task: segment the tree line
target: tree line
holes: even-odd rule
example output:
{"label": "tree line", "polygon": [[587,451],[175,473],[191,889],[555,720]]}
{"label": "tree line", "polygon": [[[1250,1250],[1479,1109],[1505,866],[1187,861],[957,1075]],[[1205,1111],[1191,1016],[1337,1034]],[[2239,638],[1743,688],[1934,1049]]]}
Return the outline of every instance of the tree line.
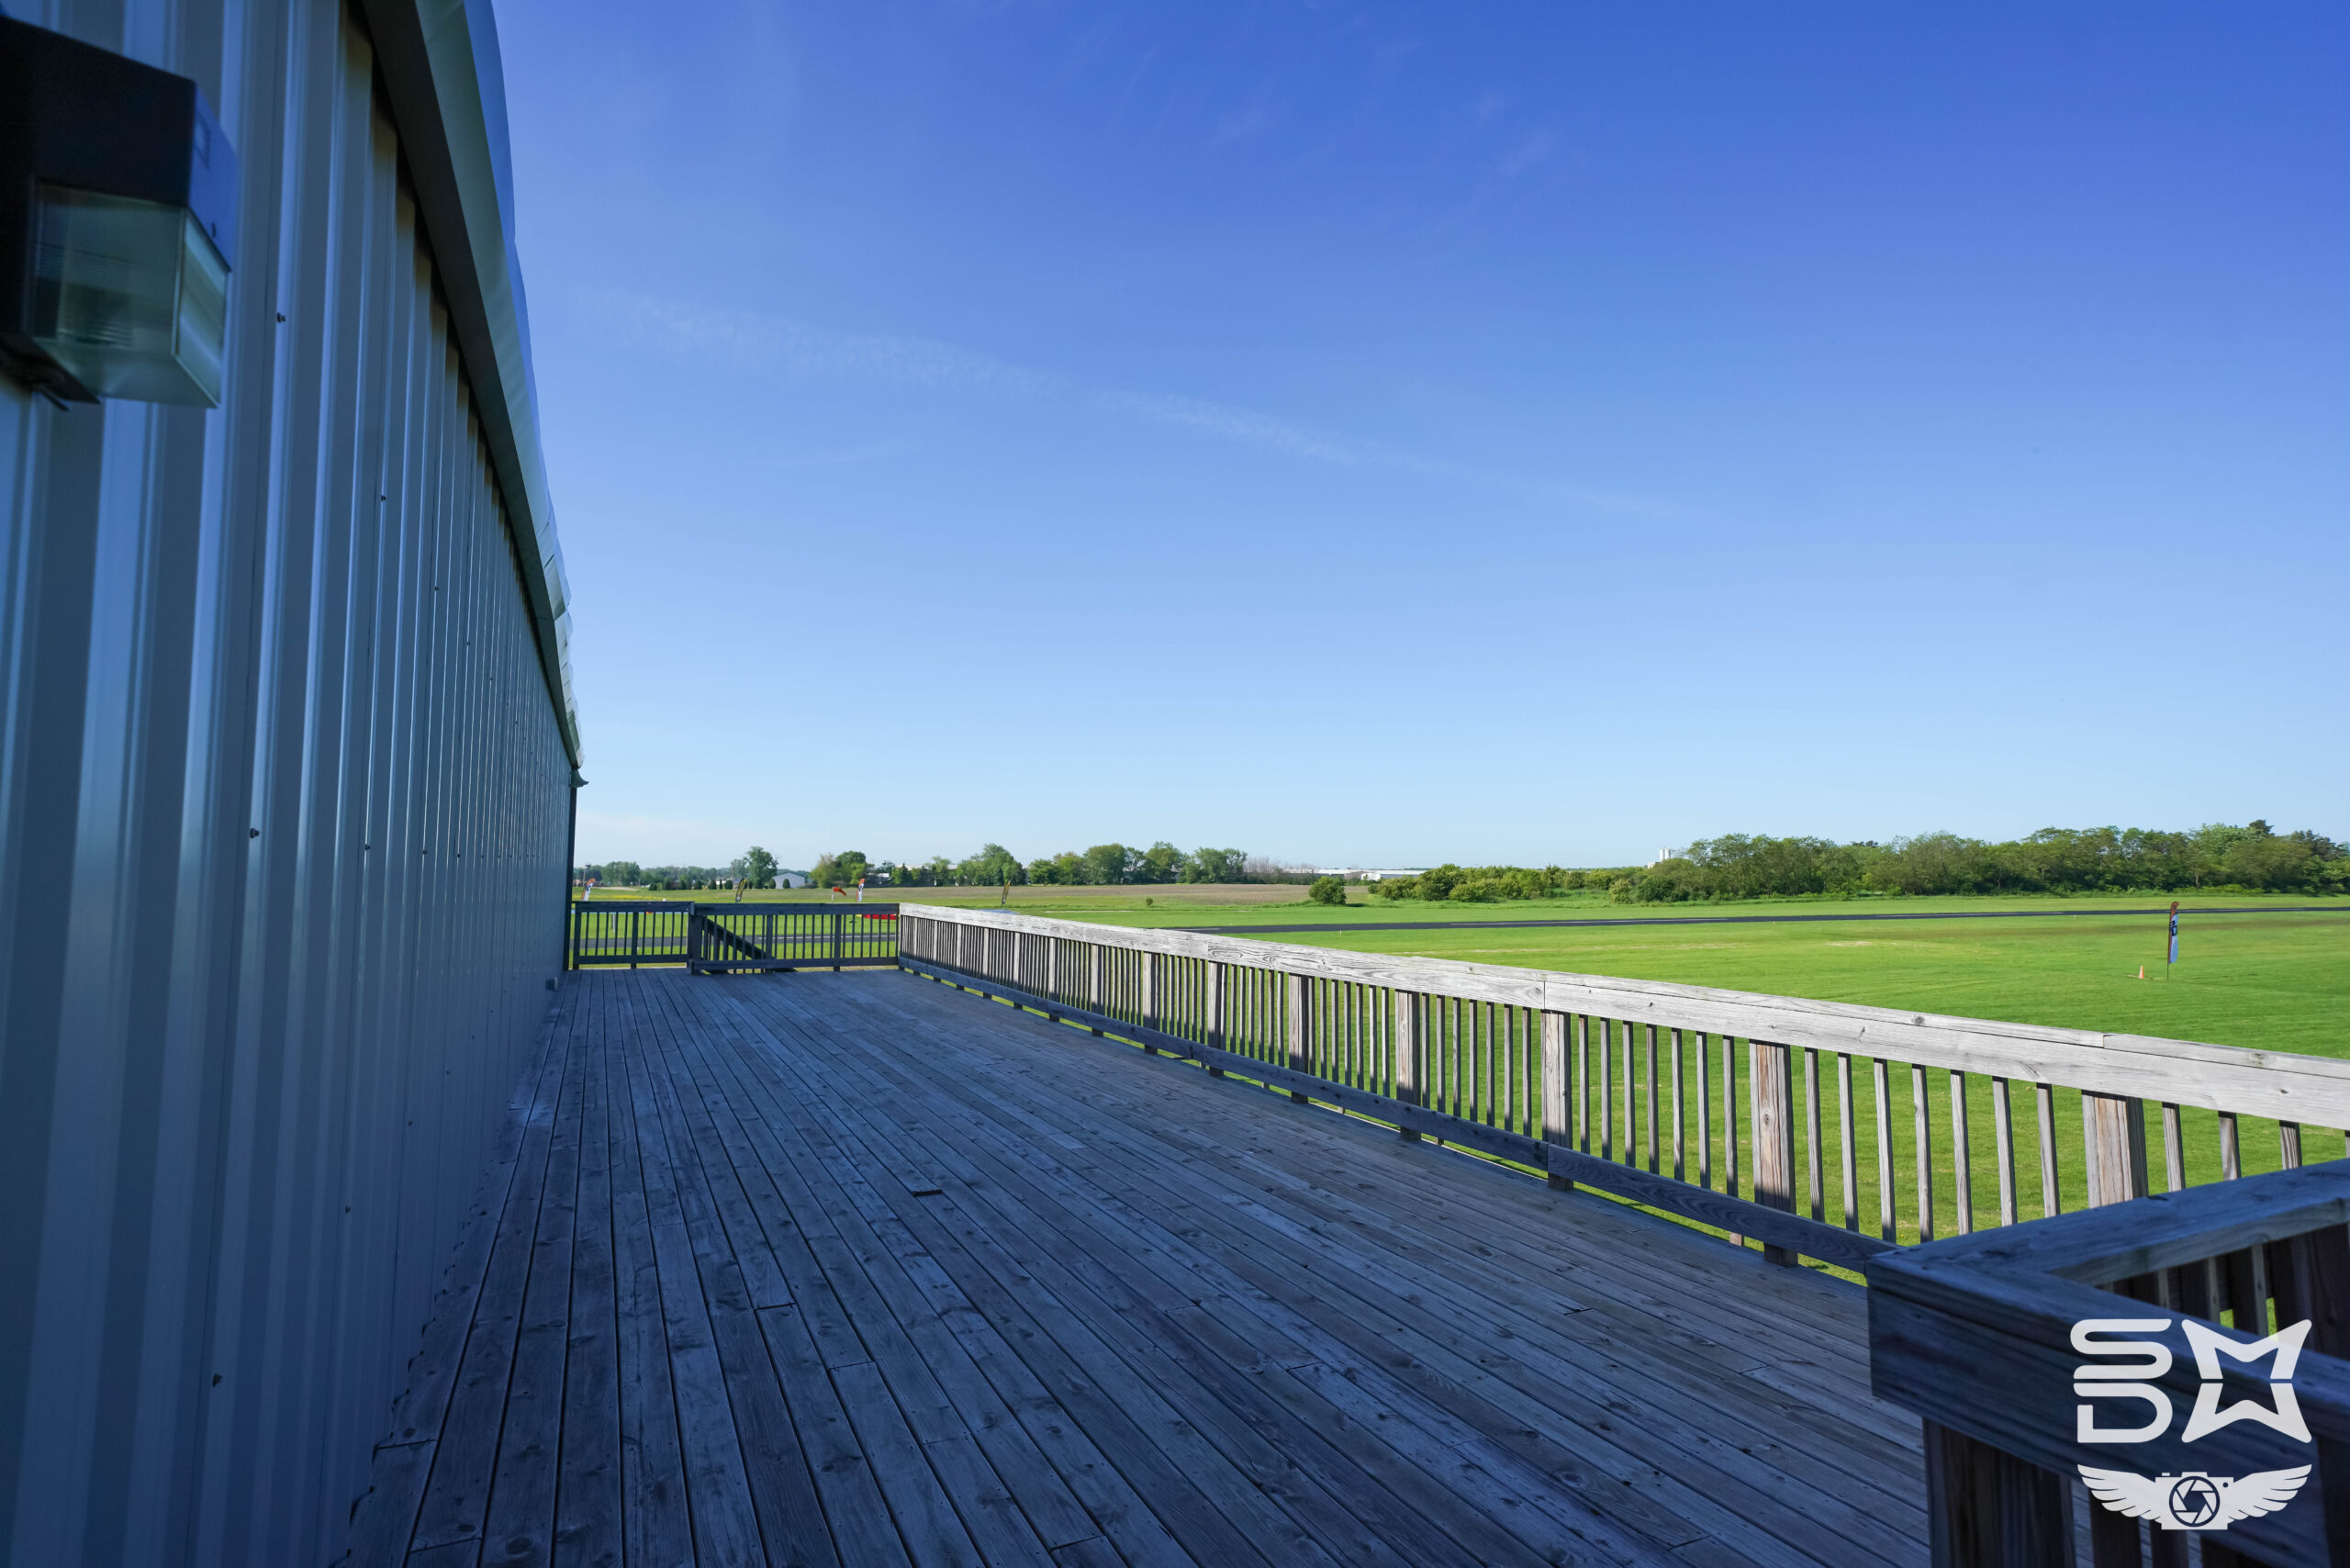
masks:
{"label": "tree line", "polygon": [[2313,830],[2277,833],[2263,820],[2242,825],[2213,823],[2185,831],[2109,827],[2043,829],[2020,839],[1996,843],[1942,832],[1876,844],[1739,834],[1695,843],[1684,853],[1628,877],[1639,902],[1837,893],[1946,894],[2209,890],[2216,889],[2314,893],[2350,891],[2350,850]]}
{"label": "tree line", "polygon": [[724,867],[670,865],[647,867],[628,859],[574,867],[573,876],[576,883],[591,879],[604,886],[689,890],[732,889],[739,879],[747,888],[773,888],[785,869],[769,851],[755,846]]}
{"label": "tree line", "polygon": [[1587,889],[1622,903],[1708,902],[1769,897],[2243,890],[2322,894],[2350,892],[2350,849],[2312,830],[2277,834],[2263,820],[2242,825],[2215,823],[2187,831],[2107,827],[2043,829],[2020,839],[1997,843],[1941,832],[1876,843],[1739,834],[1701,841],[1651,866],[1593,869],[1438,867],[1412,878],[1373,884],[1374,897],[1461,902],[1532,898]]}
{"label": "tree line", "polygon": [[[806,875],[816,888],[854,887],[861,879],[872,886],[1134,885],[1295,880],[1302,875],[1235,848],[1201,847],[1187,853],[1162,840],[1143,848],[1111,843],[1024,861],[999,844],[990,843],[958,861],[941,856],[925,862],[899,862],[852,849],[825,854]],[[771,888],[785,870],[769,852],[755,846],[726,867],[645,866],[625,859],[575,868],[575,880],[593,878],[603,885],[685,890],[732,888],[738,878],[751,888]]]}
{"label": "tree line", "polygon": [[[2245,825],[2214,823],[2186,831],[2132,828],[2046,828],[2014,841],[1993,842],[1938,832],[1879,842],[1737,834],[1700,841],[1651,866],[1595,868],[1443,866],[1370,885],[1377,899],[1472,902],[1532,899],[1588,890],[1624,903],[1708,902],[1771,897],[2224,890],[2350,893],[2350,849],[2312,830],[2278,833],[2258,819]],[[852,850],[824,855],[810,875],[816,887],[882,886],[1129,885],[1310,880],[1310,874],[1224,847],[1183,851],[1160,840],[1144,848],[1112,843],[1024,861],[992,842],[963,859],[901,863]],[[688,889],[773,886],[782,868],[767,850],[755,846],[727,867],[645,867],[625,860],[578,868],[610,885]],[[1318,902],[1335,902],[1336,880],[1326,879]]]}
{"label": "tree line", "polygon": [[892,887],[1041,885],[1086,886],[1235,882],[1268,879],[1280,869],[1252,859],[1239,849],[1205,847],[1185,852],[1162,840],[1140,849],[1114,842],[1023,861],[1001,845],[990,843],[958,862],[941,856],[922,863],[869,860],[863,852],[846,851],[821,857],[811,877],[817,887],[846,886],[878,873]]}

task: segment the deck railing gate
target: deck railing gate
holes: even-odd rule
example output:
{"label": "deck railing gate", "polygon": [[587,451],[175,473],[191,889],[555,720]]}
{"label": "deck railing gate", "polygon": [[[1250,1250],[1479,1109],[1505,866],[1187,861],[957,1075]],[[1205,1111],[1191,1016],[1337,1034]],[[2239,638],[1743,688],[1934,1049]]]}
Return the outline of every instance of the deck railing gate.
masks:
{"label": "deck railing gate", "polygon": [[568,967],[682,965],[696,973],[710,973],[898,966],[898,905],[875,903],[843,905],[719,902],[575,901],[569,906]]}

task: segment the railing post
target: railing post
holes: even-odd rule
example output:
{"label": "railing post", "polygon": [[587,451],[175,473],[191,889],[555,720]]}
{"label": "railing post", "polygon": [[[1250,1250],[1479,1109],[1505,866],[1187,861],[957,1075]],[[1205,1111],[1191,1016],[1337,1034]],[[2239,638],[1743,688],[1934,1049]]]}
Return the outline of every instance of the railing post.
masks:
{"label": "railing post", "polygon": [[[1308,1028],[1308,986],[1304,976],[1292,972],[1284,972],[1285,995],[1286,1065],[1293,1071],[1306,1074],[1311,1072]],[[1307,1103],[1310,1097],[1302,1091],[1292,1090],[1290,1096],[1295,1103]]]}
{"label": "railing post", "polygon": [[[1796,1208],[1794,1125],[1795,1097],[1791,1053],[1785,1045],[1750,1038],[1750,1070],[1754,1153],[1754,1201],[1763,1206],[1792,1214]],[[1798,1259],[1792,1249],[1765,1243],[1764,1255],[1770,1262],[1791,1267]]]}
{"label": "railing post", "polygon": [[[1540,1106],[1543,1141],[1550,1146],[1572,1148],[1572,1138],[1568,1103],[1568,1017],[1563,1014],[1545,1011],[1540,1014],[1541,1083]],[[1547,1184],[1556,1191],[1572,1191],[1575,1185],[1571,1178],[1553,1170],[1547,1175]]]}
{"label": "railing post", "polygon": [[[1393,991],[1393,1095],[1403,1104],[1416,1106],[1422,1103],[1420,993],[1401,990]],[[1416,1129],[1405,1127],[1399,1130],[1402,1141],[1420,1141],[1421,1135]]]}
{"label": "railing post", "polygon": [[2094,1207],[2127,1201],[2147,1193],[2147,1162],[2142,1099],[2084,1091],[2082,1094],[2088,1205]]}
{"label": "railing post", "polygon": [[[2081,1095],[2087,1205],[2091,1208],[2130,1201],[2147,1193],[2147,1166],[2142,1099],[2083,1091]],[[2133,1565],[2142,1560],[2141,1528],[2136,1520],[2098,1507],[2090,1515],[2090,1556],[2097,1568],[2127,1561]],[[2151,1300],[2154,1296],[2151,1276],[2139,1281],[2124,1282],[2116,1289]],[[2256,1294],[2265,1303],[2266,1281]]]}
{"label": "railing post", "polygon": [[831,944],[832,969],[836,973],[840,971],[846,915],[845,912],[836,910],[832,913],[832,935]]}
{"label": "railing post", "polygon": [[[2075,1562],[2070,1484],[2063,1477],[1930,1420],[1923,1423],[1931,1562],[1939,1568],[2068,1568]],[[2123,1520],[2132,1532],[2132,1546],[2135,1548],[2135,1520]]]}

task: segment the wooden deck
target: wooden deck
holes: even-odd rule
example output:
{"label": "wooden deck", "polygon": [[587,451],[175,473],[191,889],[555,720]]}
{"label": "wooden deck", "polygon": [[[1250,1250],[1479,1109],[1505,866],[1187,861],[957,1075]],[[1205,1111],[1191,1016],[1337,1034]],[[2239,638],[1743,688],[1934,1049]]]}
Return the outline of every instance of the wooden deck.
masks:
{"label": "wooden deck", "polygon": [[1257,1568],[1569,1563],[1871,1564],[1926,1562],[1918,1422],[1868,1396],[1863,1293],[1586,1194],[1561,1194],[1457,1155],[895,971],[707,978],[645,970],[569,976],[536,1081],[493,1170],[354,1521],[352,1563],[808,1564],[1180,1564]]}

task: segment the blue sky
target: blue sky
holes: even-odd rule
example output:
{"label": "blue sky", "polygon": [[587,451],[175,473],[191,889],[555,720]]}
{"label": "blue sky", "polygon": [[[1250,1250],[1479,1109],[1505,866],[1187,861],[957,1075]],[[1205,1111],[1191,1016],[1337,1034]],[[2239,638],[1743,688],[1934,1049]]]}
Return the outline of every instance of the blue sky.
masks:
{"label": "blue sky", "polygon": [[498,6],[548,465],[571,575],[586,770],[580,857],[721,862],[755,840],[797,866],[833,847],[918,858],[1000,840],[1023,856],[1161,837],[1319,863],[1617,863],[1724,831],[1859,836],[2250,819],[2346,833],[2344,583],[2350,546],[2350,14],[2337,6],[980,5],[638,6],[505,0]]}

